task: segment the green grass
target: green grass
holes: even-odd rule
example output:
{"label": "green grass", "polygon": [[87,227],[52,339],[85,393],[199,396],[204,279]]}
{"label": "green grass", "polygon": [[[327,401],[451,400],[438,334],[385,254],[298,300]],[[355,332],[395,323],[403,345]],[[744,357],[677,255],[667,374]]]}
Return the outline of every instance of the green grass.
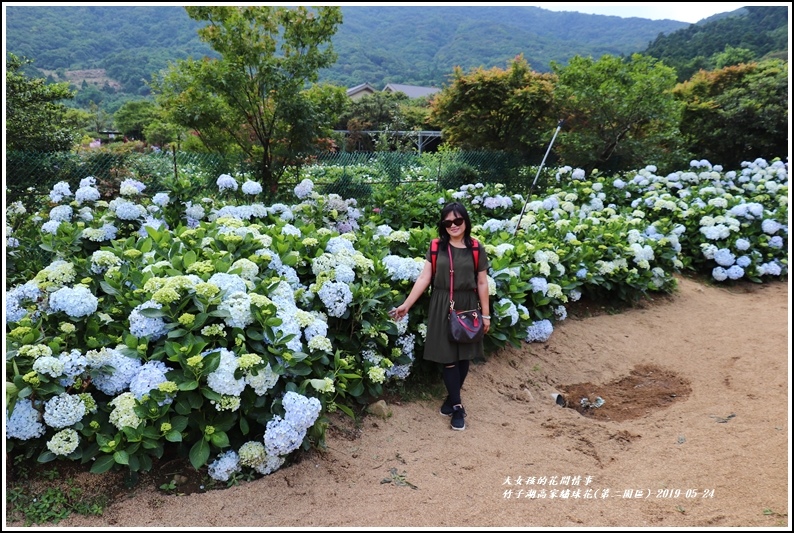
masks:
{"label": "green grass", "polygon": [[8,522],[22,522],[26,526],[41,524],[56,524],[74,514],[93,516],[102,515],[110,500],[109,496],[100,490],[95,494],[89,494],[70,476],[57,467],[41,465],[19,456],[14,459],[6,489],[7,517]]}
{"label": "green grass", "polygon": [[52,523],[56,524],[62,520],[68,518],[72,513],[84,515],[102,515],[108,503],[108,496],[101,495],[90,497],[85,495],[83,490],[67,481],[67,488],[51,487],[37,492],[21,485],[7,489],[6,497],[9,520],[22,521],[27,526],[38,524]]}

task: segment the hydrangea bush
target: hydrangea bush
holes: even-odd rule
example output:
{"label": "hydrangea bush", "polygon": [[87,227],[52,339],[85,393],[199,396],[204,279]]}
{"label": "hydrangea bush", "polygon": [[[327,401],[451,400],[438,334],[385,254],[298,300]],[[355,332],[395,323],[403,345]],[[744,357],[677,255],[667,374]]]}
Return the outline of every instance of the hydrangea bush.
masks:
{"label": "hydrangea bush", "polygon": [[131,178],[120,184],[118,197],[104,202],[90,176],[76,186],[63,182],[54,185],[44,208],[9,205],[6,241],[7,259],[14,260],[20,250],[39,246],[47,260],[17,262],[6,291],[6,437],[9,450],[46,462],[59,457],[90,463],[94,473],[118,467],[143,472],[170,447],[189,457],[195,468],[206,467],[210,476],[223,482],[245,469],[264,475],[277,471],[296,450],[323,445],[328,412],[340,410],[353,417],[356,405],[378,397],[386,385],[408,379],[426,338],[426,301],[419,300],[408,317],[394,323],[386,311],[401,302],[419,275],[441,205],[454,199],[470,206],[474,236],[484,244],[490,260],[489,283],[494,321],[485,342],[488,354],[505,345],[547,341],[569,305],[587,293],[605,293],[627,300],[676,289],[674,274],[686,268],[712,273],[715,281],[779,279],[788,275],[787,165],[755,160],[737,174],[695,161],[697,169],[659,177],[652,166],[621,177],[587,176],[580,169],[558,168],[557,187],[528,199],[505,195],[500,184],[469,184],[452,191],[394,186],[374,193],[366,202],[318,192],[307,176],[293,189],[290,203],[260,204],[261,186],[223,173],[215,181],[215,190],[194,196],[187,187],[147,194],[147,185]]}

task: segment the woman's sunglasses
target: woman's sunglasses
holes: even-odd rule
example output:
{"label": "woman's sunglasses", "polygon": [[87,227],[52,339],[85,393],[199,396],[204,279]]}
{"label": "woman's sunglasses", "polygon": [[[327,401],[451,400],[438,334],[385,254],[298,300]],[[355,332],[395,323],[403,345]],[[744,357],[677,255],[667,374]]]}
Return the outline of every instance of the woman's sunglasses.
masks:
{"label": "woman's sunglasses", "polygon": [[449,228],[453,225],[457,226],[461,226],[464,222],[464,218],[460,217],[458,217],[452,220],[444,220],[443,219],[442,224],[445,228]]}

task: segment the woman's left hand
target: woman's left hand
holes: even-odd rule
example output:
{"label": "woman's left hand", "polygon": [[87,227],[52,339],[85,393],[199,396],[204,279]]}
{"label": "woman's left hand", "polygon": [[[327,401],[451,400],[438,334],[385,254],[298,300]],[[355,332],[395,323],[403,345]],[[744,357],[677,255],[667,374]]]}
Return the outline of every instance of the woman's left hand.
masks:
{"label": "woman's left hand", "polygon": [[489,332],[490,328],[490,319],[485,319],[484,317],[483,322],[484,328],[484,332],[487,334]]}

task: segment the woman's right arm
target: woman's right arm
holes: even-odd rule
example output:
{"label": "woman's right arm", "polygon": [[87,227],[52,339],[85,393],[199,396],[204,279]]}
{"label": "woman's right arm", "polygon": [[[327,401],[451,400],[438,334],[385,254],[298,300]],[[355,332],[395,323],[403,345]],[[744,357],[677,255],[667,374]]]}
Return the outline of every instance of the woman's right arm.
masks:
{"label": "woman's right arm", "polygon": [[425,261],[423,269],[413,286],[412,290],[402,304],[389,312],[390,316],[396,320],[403,318],[420,297],[427,290],[431,283],[432,271],[432,267],[430,261]]}

